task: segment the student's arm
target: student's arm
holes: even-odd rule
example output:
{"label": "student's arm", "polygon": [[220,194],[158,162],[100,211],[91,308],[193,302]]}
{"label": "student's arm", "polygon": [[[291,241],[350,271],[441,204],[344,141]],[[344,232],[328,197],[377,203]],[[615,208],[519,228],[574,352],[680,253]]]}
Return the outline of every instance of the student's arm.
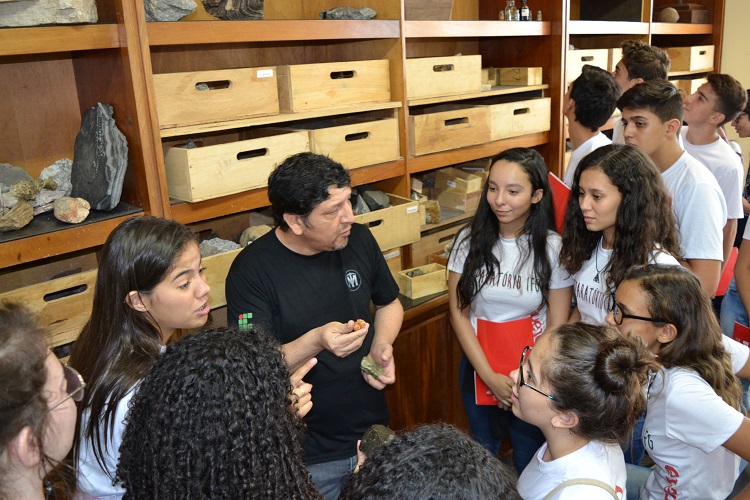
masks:
{"label": "student's arm", "polygon": [[679,261],[681,265],[693,272],[699,280],[704,290],[712,298],[715,294],[720,280],[722,261],[703,259],[688,259]]}
{"label": "student's arm", "polygon": [[744,417],[739,429],[725,442],[723,446],[730,451],[750,462],[750,420],[748,417]]}
{"label": "student's arm", "polygon": [[573,310],[567,322],[569,323],[573,323],[581,321],[581,316],[577,306],[573,309]]}
{"label": "student's arm", "polygon": [[491,367],[480,345],[470,321],[469,308],[462,310],[458,307],[457,287],[461,274],[451,271],[449,275],[449,308],[452,328],[463,351],[469,362],[482,380],[490,389],[500,402],[500,407],[510,408],[513,383],[509,377],[495,372]]}
{"label": "student's arm", "polygon": [[737,219],[728,219],[723,229],[723,259],[720,272],[723,273],[724,269],[726,266],[733,247],[737,229]]}
{"label": "student's arm", "polygon": [[402,305],[397,296],[390,304],[375,307],[374,323],[375,327],[375,336],[368,356],[384,369],[384,374],[378,377],[377,379],[368,374],[363,374],[366,381],[374,388],[381,390],[389,384],[393,384],[396,380],[395,369],[395,361],[393,355],[393,345],[400,331],[404,313]]}
{"label": "student's arm", "polygon": [[564,288],[549,290],[548,297],[548,302],[546,331],[552,330],[558,326],[569,321],[570,311],[572,302],[573,286]]}

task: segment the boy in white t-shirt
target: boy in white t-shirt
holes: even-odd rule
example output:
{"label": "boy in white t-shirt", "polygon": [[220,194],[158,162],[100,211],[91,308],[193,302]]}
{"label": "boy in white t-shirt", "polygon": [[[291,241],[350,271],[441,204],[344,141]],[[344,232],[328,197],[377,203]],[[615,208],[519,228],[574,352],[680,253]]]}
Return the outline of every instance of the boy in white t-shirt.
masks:
{"label": "boy in white t-shirt", "polygon": [[685,150],[709,169],[714,175],[722,190],[727,206],[728,217],[723,232],[724,261],[721,269],[726,265],[733,245],[737,229],[737,220],[744,217],[742,202],[743,166],[740,158],[731,147],[719,134],[719,128],[734,119],[744,108],[747,101],[747,95],[741,84],[731,76],[724,74],[709,74],[707,83],[702,84],[695,93],[687,97],[684,102],[684,121],[689,127],[683,127],[681,133]]}
{"label": "boy in white t-shirt", "polygon": [[[623,93],[638,83],[657,79],[666,80],[670,67],[670,58],[663,50],[645,43],[639,40],[626,40],[621,43],[622,57],[612,74]],[[616,144],[625,144],[623,133],[623,123],[619,120],[614,123],[612,142]]]}
{"label": "boy in white t-shirt", "polygon": [[719,282],[723,257],[723,230],[727,217],[726,202],[717,181],[708,169],[681,148],[678,138],[683,116],[683,103],[680,94],[670,82],[663,80],[655,80],[635,85],[623,94],[617,104],[621,111],[625,143],[638,147],[650,157],[660,171],[670,193],[680,235],[680,250],[684,259],[681,264],[692,271],[699,279],[705,291],[712,297],[715,293]]}
{"label": "boy in white t-shirt", "polygon": [[608,120],[616,108],[616,104],[621,92],[613,76],[603,69],[589,65],[584,65],[580,76],[573,81],[563,99],[563,112],[567,120],[572,152],[563,180],[568,187],[572,186],[575,171],[582,158],[599,147],[611,144],[611,140],[599,130]]}

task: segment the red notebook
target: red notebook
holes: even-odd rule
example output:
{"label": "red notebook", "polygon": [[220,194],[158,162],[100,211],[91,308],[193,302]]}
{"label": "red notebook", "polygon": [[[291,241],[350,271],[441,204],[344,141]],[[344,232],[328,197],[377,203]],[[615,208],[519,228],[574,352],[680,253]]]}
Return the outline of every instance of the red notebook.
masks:
{"label": "red notebook", "polygon": [[[534,341],[532,321],[532,317],[528,317],[513,321],[500,323],[477,319],[477,336],[481,347],[490,365],[495,372],[510,376],[511,371],[517,369],[522,351],[526,346],[533,345]],[[497,405],[498,401],[483,381],[475,373],[475,400],[477,405]]]}
{"label": "red notebook", "polygon": [[723,272],[720,278],[720,281],[717,288],[716,295],[717,297],[725,295],[732,278],[734,277],[734,270],[736,263],[738,255],[738,251],[737,247],[733,247]]}
{"label": "red notebook", "polygon": [[747,346],[750,346],[750,328],[735,322],[733,333],[733,338],[734,340]]}
{"label": "red notebook", "polygon": [[561,235],[563,232],[565,215],[569,197],[571,192],[569,187],[559,178],[551,172],[549,172],[548,177],[552,193],[552,198],[555,215],[555,224],[558,231]]}

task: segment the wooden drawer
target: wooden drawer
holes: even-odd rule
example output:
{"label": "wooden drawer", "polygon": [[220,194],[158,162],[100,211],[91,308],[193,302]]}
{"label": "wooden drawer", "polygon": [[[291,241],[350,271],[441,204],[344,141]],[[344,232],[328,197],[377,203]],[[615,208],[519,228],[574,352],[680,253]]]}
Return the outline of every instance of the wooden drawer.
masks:
{"label": "wooden drawer", "polygon": [[490,137],[492,141],[534,133],[550,131],[551,98],[539,98],[521,101],[490,105]]}
{"label": "wooden drawer", "polygon": [[406,93],[408,99],[416,99],[475,92],[481,92],[482,76],[481,55],[464,56],[413,58],[406,60]]}
{"label": "wooden drawer", "polygon": [[[278,114],[279,110],[278,94],[274,67],[264,67],[209,71],[161,74],[153,75],[159,126],[164,129],[190,125],[230,121],[252,117]],[[206,84],[209,90],[197,90],[199,84]]]}
{"label": "wooden drawer", "polygon": [[622,58],[622,49],[618,47],[619,48],[611,48],[607,49],[608,51],[608,64],[607,68],[609,72],[614,72],[617,64]]}
{"label": "wooden drawer", "polygon": [[409,118],[410,132],[410,155],[416,156],[489,142],[490,138],[489,121],[489,108],[484,106],[464,107],[458,107],[454,105],[440,105],[412,111],[412,113],[419,112],[425,114],[412,114]]}
{"label": "wooden drawer", "polygon": [[361,103],[390,101],[391,97],[390,87],[389,60],[369,60],[359,61],[277,66],[280,109],[286,111],[299,111],[327,107],[334,107]]}
{"label": "wooden drawer", "polygon": [[225,284],[228,272],[236,256],[240,253],[242,249],[238,249],[207,257],[202,259],[202,264],[205,268],[205,279],[211,289],[208,298],[211,309],[215,309],[226,305]]}
{"label": "wooden drawer", "polygon": [[714,57],[714,45],[707,45],[705,46],[679,47],[669,48],[665,49],[670,58],[671,62],[670,72],[704,70],[709,71],[713,69]]}
{"label": "wooden drawer", "polygon": [[608,68],[609,54],[609,49],[580,49],[578,50],[569,50],[567,54],[566,75],[567,82],[571,82],[577,78],[581,74],[583,66],[587,64],[599,67],[606,70]]}
{"label": "wooden drawer", "polygon": [[442,252],[449,243],[454,239],[456,235],[469,221],[460,221],[451,226],[427,234],[423,234],[419,240],[412,244],[412,266],[418,266],[423,265],[428,263],[429,255],[438,252]]}
{"label": "wooden drawer", "polygon": [[397,160],[400,156],[399,146],[398,123],[397,118],[372,119],[339,118],[331,120],[317,121],[302,125],[294,125],[295,128],[301,128],[309,131],[310,143],[310,151],[328,156],[350,169]]}
{"label": "wooden drawer", "polygon": [[388,250],[415,242],[420,239],[420,218],[417,201],[389,194],[391,206],[377,211],[355,216],[355,222],[368,226],[371,232],[377,241],[382,251]]}
{"label": "wooden drawer", "polygon": [[35,314],[38,322],[45,331],[49,347],[67,344],[76,340],[91,314],[97,270],[91,270],[37,284],[20,288],[0,295],[0,301],[9,300],[22,304]]}
{"label": "wooden drawer", "polygon": [[690,95],[696,92],[697,90],[702,84],[707,83],[707,78],[697,78],[695,79],[689,79],[673,80],[672,83],[679,89],[683,91],[686,95]]}
{"label": "wooden drawer", "polygon": [[266,186],[268,177],[276,165],[292,154],[309,150],[309,140],[308,133],[304,131],[300,132],[264,129],[259,129],[241,134],[245,140],[223,144],[208,145],[189,149],[181,147],[170,147],[165,156],[166,175],[170,196],[184,201],[195,202],[227,195]]}
{"label": "wooden drawer", "polygon": [[483,186],[483,182],[481,177],[469,172],[464,171],[453,167],[446,167],[435,172],[435,188],[439,190],[451,189],[460,192],[464,193],[482,190]]}
{"label": "wooden drawer", "polygon": [[501,86],[524,86],[541,85],[543,82],[543,71],[541,67],[513,67],[509,68],[497,68],[495,71],[497,84]]}
{"label": "wooden drawer", "polygon": [[[400,293],[410,298],[415,299],[441,292],[447,291],[447,274],[446,267],[436,263],[432,263],[399,272],[398,277],[398,284]],[[412,277],[408,276],[407,272],[417,270],[426,273],[421,275]]]}

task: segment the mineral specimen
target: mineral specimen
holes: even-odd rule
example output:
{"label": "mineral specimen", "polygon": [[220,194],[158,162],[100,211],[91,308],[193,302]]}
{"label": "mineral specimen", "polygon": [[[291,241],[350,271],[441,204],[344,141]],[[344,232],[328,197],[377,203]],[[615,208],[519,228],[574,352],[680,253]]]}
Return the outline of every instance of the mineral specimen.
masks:
{"label": "mineral specimen", "polygon": [[90,212],[90,205],[88,201],[81,198],[65,197],[61,197],[54,202],[54,216],[60,221],[73,224],[83,222],[88,216]]}
{"label": "mineral specimen", "polygon": [[37,179],[39,180],[22,181],[10,187],[10,194],[20,200],[21,199],[29,201],[34,200],[39,192],[43,189],[53,190],[57,189],[57,183],[51,179]]}
{"label": "mineral specimen", "polygon": [[197,7],[194,0],[144,0],[144,5],[147,21],[178,21],[195,11]]}
{"label": "mineral specimen", "polygon": [[384,368],[377,363],[368,356],[362,358],[360,367],[362,372],[366,373],[377,379],[385,373]]}
{"label": "mineral specimen", "polygon": [[6,186],[11,186],[20,182],[33,179],[24,169],[12,166],[12,165],[4,163],[0,163],[0,184],[4,184]]}
{"label": "mineral specimen", "polygon": [[12,1],[0,2],[0,27],[7,27],[34,26],[53,24],[96,23],[98,18],[95,0],[22,0],[20,1]]}
{"label": "mineral specimen", "polygon": [[367,429],[361,441],[359,448],[362,453],[369,457],[376,452],[395,437],[395,432],[386,426],[379,424],[374,424]]}
{"label": "mineral specimen", "polygon": [[272,230],[272,227],[268,225],[262,225],[258,226],[252,226],[245,229],[240,237],[240,241],[239,243],[241,247],[244,247],[251,243]]}
{"label": "mineral specimen", "polygon": [[0,232],[5,232],[20,229],[30,223],[33,218],[33,210],[31,204],[26,201],[19,201],[13,208],[0,218]]}
{"label": "mineral specimen", "polygon": [[200,243],[199,250],[202,258],[234,250],[241,248],[237,243],[219,238],[211,238]]}
{"label": "mineral specimen", "polygon": [[67,158],[63,158],[42,170],[39,177],[41,179],[53,179],[57,184],[57,189],[65,192],[64,196],[69,196],[72,189],[71,178],[72,164],[73,162]]}
{"label": "mineral specimen", "polygon": [[263,20],[263,0],[202,0],[206,10],[211,15],[223,20]]}
{"label": "mineral specimen", "polygon": [[342,20],[367,20],[375,18],[378,12],[370,8],[336,7],[319,13],[319,19]]}

